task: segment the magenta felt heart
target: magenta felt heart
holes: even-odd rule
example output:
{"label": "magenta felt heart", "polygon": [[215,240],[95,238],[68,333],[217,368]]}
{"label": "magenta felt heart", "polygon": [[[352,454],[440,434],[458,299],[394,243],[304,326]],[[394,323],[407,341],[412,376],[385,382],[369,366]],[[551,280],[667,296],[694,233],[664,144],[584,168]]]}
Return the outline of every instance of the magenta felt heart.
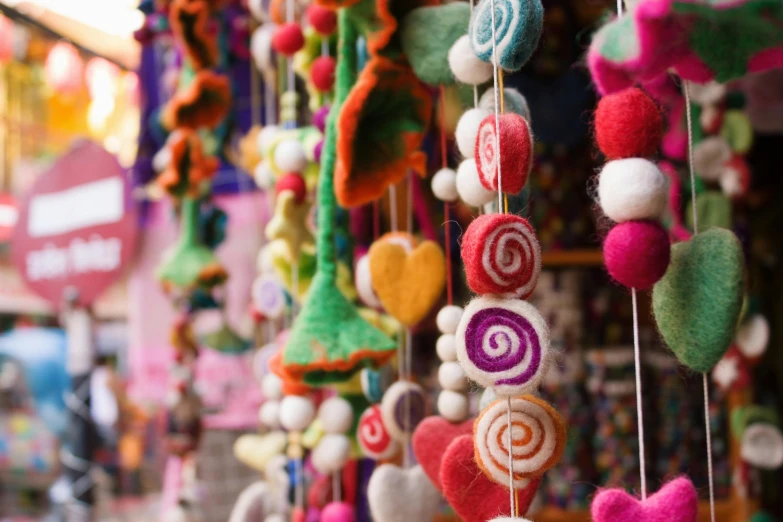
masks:
{"label": "magenta felt heart", "polygon": [[424,419],[417,427],[412,438],[413,451],[419,464],[436,487],[442,492],[442,487],[440,481],[440,471],[442,459],[446,450],[455,438],[472,432],[473,419],[471,419],[459,424],[453,424],[439,416],[431,416]]}
{"label": "magenta felt heart", "polygon": [[[444,495],[456,513],[466,522],[486,522],[501,516],[510,516],[509,490],[489,480],[477,465],[474,459],[474,449],[473,434],[458,436],[449,446],[443,456],[440,477]],[[540,478],[532,479],[529,486],[523,490],[517,490],[517,502],[520,515],[524,515],[532,502],[540,482]]]}
{"label": "magenta felt heart", "polygon": [[693,522],[697,521],[698,505],[698,494],[692,482],[687,477],[680,477],[665,484],[660,490],[643,501],[632,496],[622,489],[609,489],[601,491],[597,494],[591,505],[592,518],[594,522]]}

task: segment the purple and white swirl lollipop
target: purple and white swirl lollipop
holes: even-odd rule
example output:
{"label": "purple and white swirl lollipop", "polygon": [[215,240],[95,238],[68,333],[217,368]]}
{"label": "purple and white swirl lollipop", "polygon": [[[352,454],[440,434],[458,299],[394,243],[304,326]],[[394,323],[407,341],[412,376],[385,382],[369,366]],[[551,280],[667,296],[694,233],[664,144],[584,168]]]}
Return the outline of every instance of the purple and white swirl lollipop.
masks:
{"label": "purple and white swirl lollipop", "polygon": [[416,427],[426,416],[426,400],[423,388],[417,384],[406,381],[397,381],[386,390],[382,399],[381,406],[382,417],[387,430],[392,438],[399,441],[403,441],[412,434]]}
{"label": "purple and white swirl lollipop", "polygon": [[549,332],[545,321],[536,308],[526,301],[485,296],[481,296],[470,302],[464,311],[456,335],[456,347],[457,357],[468,378],[487,388],[492,388],[498,396],[513,396],[535,391],[546,373],[550,356]]}

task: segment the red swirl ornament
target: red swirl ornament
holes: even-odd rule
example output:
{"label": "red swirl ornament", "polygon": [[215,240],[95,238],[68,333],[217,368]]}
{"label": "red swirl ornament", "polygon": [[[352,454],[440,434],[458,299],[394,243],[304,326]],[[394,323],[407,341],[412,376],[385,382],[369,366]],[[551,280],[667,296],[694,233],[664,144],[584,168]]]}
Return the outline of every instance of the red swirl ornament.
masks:
{"label": "red swirl ornament", "polygon": [[385,426],[380,406],[375,405],[364,411],[359,420],[357,431],[357,440],[365,456],[377,460],[392,458],[400,450],[400,446],[391,436]]}
{"label": "red swirl ornament", "polygon": [[[475,158],[480,181],[485,188],[489,190],[515,194],[521,191],[525,185],[532,167],[533,153],[533,137],[527,121],[520,115],[513,113],[508,113],[499,116],[497,124],[495,115],[488,116],[480,123],[477,135],[475,149]],[[497,132],[499,129],[500,139],[498,144]]]}

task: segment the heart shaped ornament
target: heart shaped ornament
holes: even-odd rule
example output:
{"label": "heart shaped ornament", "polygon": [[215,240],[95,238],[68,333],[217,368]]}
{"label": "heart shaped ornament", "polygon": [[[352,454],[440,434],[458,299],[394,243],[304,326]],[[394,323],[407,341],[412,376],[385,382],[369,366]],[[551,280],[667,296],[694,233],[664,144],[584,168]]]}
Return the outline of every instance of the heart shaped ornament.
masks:
{"label": "heart shaped ornament", "polygon": [[387,312],[408,327],[414,326],[426,317],[441,295],[445,284],[446,271],[444,254],[439,245],[432,241],[425,241],[408,252],[404,247],[391,241],[379,240],[372,244],[368,255],[373,289]]}
{"label": "heart shaped ornament", "polygon": [[696,522],[698,512],[698,494],[691,481],[685,477],[680,477],[665,484],[660,490],[643,501],[632,496],[622,489],[609,489],[601,491],[597,494],[591,505],[592,518],[594,522]]}
{"label": "heart shaped ornament", "polygon": [[404,469],[392,464],[385,464],[375,469],[369,481],[367,493],[372,517],[375,522],[424,522],[432,520],[438,510],[440,501],[440,494],[420,466]]}
{"label": "heart shaped ornament", "polygon": [[665,275],[654,287],[652,301],[655,318],[659,329],[665,341],[681,363],[698,372],[707,372],[713,369],[729,348],[734,338],[742,306],[744,287],[744,258],[740,243],[732,232],[725,229],[713,228],[686,241],[674,245],[671,250],[671,262]]}
{"label": "heart shaped ornament", "polygon": [[[488,479],[479,468],[474,459],[474,446],[473,435],[458,436],[449,446],[443,456],[440,477],[444,495],[456,513],[466,522],[486,522],[499,517],[510,517],[509,493],[508,489]],[[540,478],[533,478],[526,489],[516,489],[516,502],[520,513],[527,513],[540,483]]]}
{"label": "heart shaped ornament", "polygon": [[473,418],[458,424],[454,424],[439,416],[431,416],[424,419],[417,427],[412,438],[413,449],[416,459],[432,482],[439,490],[443,491],[440,481],[440,470],[443,457],[447,449],[453,440],[459,436],[471,434],[473,425]]}

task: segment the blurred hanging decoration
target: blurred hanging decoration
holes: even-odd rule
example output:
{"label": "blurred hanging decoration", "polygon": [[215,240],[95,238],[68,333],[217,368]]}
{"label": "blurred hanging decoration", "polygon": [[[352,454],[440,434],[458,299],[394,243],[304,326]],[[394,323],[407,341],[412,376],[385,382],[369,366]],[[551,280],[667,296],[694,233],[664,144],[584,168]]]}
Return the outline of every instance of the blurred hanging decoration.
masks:
{"label": "blurred hanging decoration", "polygon": [[58,94],[67,95],[77,93],[82,87],[84,66],[83,61],[77,49],[72,45],[66,42],[62,41],[54,45],[47,55],[44,71],[47,84]]}

